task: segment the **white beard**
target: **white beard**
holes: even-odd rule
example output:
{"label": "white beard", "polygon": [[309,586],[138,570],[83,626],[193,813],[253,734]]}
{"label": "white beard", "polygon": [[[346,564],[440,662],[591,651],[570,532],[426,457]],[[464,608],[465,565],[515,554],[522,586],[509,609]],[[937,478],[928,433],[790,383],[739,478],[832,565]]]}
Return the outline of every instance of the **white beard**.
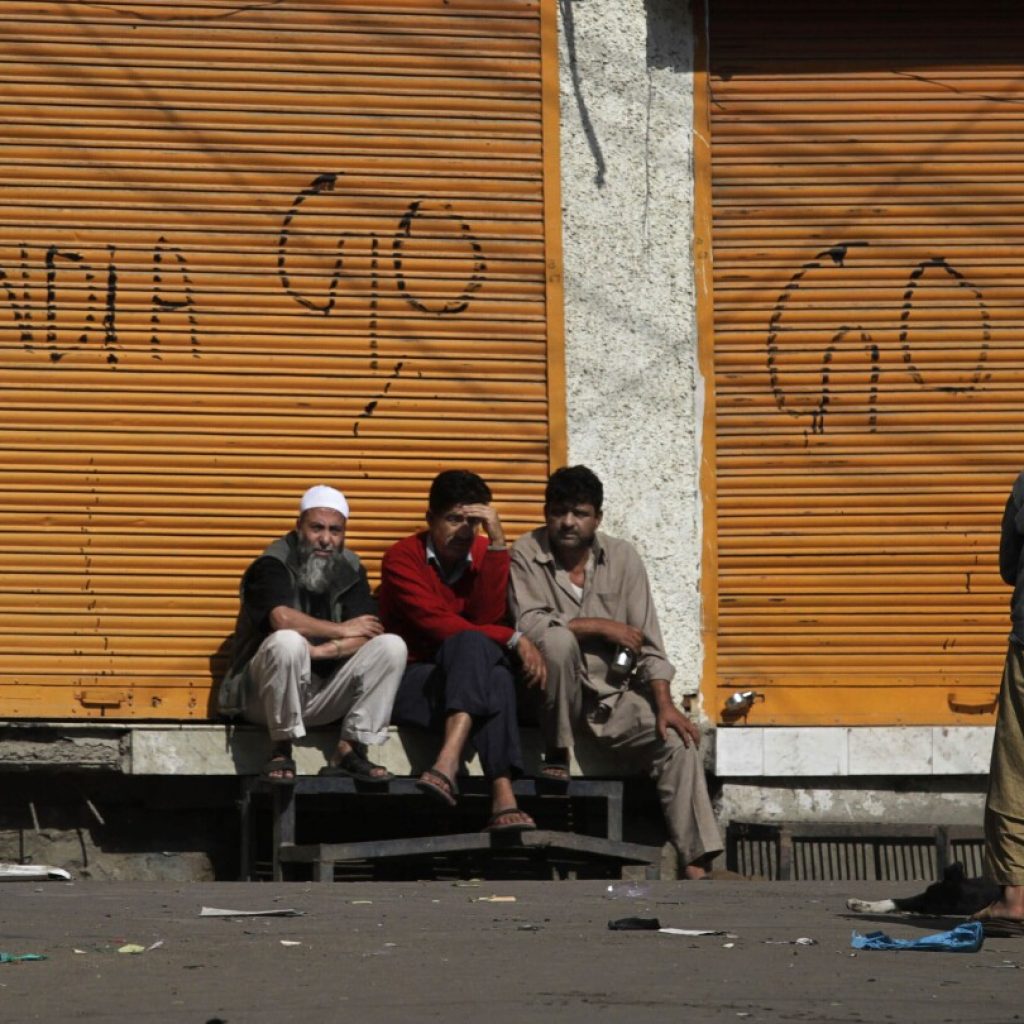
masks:
{"label": "white beard", "polygon": [[313,556],[313,546],[299,541],[300,564],[297,575],[298,586],[302,589],[315,594],[321,594],[328,591],[341,566],[343,555],[341,550],[334,551],[327,557]]}

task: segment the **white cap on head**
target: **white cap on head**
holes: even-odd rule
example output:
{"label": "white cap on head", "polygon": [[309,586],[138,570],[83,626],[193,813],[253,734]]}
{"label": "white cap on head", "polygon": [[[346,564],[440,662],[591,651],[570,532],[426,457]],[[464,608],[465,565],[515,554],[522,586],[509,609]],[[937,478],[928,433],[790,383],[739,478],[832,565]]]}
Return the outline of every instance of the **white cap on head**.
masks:
{"label": "white cap on head", "polygon": [[343,494],[336,489],[327,485],[320,484],[309,488],[301,498],[299,511],[300,515],[309,509],[326,508],[337,511],[347,520],[350,514],[348,502]]}

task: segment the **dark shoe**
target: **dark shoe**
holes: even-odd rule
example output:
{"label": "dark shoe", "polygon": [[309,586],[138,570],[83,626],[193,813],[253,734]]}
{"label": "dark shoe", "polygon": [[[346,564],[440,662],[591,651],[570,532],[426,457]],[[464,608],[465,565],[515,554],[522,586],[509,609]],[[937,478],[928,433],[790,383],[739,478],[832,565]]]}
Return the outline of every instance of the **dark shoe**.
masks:
{"label": "dark shoe", "polygon": [[354,748],[343,755],[337,764],[328,764],[319,771],[319,776],[330,777],[350,777],[360,782],[372,784],[381,784],[389,782],[394,776],[381,766],[375,764]]}
{"label": "dark shoe", "polygon": [[295,761],[290,757],[283,755],[274,755],[263,766],[260,771],[260,779],[273,785],[294,785],[296,769]]}

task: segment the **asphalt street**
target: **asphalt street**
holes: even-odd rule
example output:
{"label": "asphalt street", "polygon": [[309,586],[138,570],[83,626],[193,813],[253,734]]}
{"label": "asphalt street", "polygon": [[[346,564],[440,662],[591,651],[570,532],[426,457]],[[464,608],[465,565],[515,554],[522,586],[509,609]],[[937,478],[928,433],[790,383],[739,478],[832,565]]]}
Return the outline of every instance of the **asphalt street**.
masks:
{"label": "asphalt street", "polygon": [[[853,951],[850,932],[881,930],[902,939],[952,927],[956,921],[852,914],[844,907],[847,895],[874,898],[908,892],[907,883],[713,882],[610,883],[605,881],[364,883],[216,883],[174,884],[74,882],[11,882],[0,885],[0,952],[18,956],[37,953],[46,959],[0,961],[0,1022],[133,1021],[245,1024],[299,1021],[407,1022],[428,1021],[544,1022],[647,1021],[1004,1022],[1022,1019],[1024,938],[988,938],[979,952]],[[609,921],[630,917],[656,918],[662,927],[711,932],[704,935],[609,930]],[[203,906],[238,911],[297,910],[300,916],[202,917]]]}

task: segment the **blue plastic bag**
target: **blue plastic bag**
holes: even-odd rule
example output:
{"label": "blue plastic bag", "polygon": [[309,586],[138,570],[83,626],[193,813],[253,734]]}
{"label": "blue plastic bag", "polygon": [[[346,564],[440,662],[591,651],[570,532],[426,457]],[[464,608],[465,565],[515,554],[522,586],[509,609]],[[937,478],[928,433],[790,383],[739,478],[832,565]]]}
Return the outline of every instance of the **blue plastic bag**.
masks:
{"label": "blue plastic bag", "polygon": [[929,934],[913,939],[895,939],[880,931],[873,932],[863,935],[854,930],[852,934],[851,944],[853,949],[878,950],[910,950],[964,952],[975,952],[981,949],[984,941],[984,932],[981,922],[969,921],[960,924],[948,931]]}

